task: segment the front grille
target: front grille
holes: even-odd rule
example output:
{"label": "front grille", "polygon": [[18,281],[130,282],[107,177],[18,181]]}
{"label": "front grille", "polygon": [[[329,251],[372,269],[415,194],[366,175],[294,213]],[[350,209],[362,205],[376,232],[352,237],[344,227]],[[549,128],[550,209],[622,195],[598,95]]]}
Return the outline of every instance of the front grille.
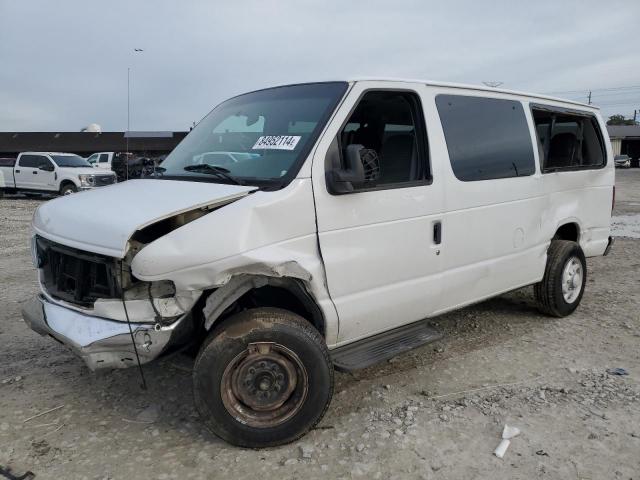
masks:
{"label": "front grille", "polygon": [[120,290],[116,278],[116,262],[114,258],[83,251],[64,246],[50,241],[38,236],[36,241],[38,256],[38,263],[43,273],[42,279],[46,291],[53,297],[82,306],[91,306],[98,298],[118,298]]}
{"label": "front grille", "polygon": [[95,186],[99,187],[109,185],[115,183],[115,175],[96,175],[95,178]]}

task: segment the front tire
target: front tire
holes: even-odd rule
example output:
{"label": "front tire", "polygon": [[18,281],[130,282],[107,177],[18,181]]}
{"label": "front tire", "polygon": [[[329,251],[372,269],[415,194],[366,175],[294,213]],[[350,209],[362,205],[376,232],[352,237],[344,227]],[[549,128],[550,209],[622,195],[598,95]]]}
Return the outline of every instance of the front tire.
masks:
{"label": "front tire", "polygon": [[78,192],[78,188],[74,185],[76,184],[68,183],[62,186],[60,190],[60,195],[67,195]]}
{"label": "front tire", "polygon": [[230,443],[241,447],[260,448],[285,444],[300,438],[322,419],[332,398],[334,382],[333,366],[323,337],[308,321],[289,311],[273,308],[256,308],[234,315],[213,331],[205,342],[196,360],[193,373],[193,384],[195,404],[206,426],[215,434]]}
{"label": "front tire", "polygon": [[543,279],[533,287],[538,307],[543,313],[557,317],[564,317],[572,313],[579,305],[583,295],[586,283],[587,269],[585,256],[580,246],[576,242],[564,240],[552,240],[547,253],[547,262]]}

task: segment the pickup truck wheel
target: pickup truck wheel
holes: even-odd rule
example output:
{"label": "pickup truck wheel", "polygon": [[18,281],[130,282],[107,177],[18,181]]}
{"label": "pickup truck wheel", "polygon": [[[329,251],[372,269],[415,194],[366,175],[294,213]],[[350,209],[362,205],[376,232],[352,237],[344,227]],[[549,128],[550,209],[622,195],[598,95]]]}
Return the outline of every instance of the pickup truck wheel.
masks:
{"label": "pickup truck wheel", "polygon": [[215,434],[230,443],[241,447],[256,448],[275,446],[291,442],[299,438],[320,421],[327,409],[333,393],[334,378],[331,360],[324,339],[314,327],[301,317],[289,311],[273,308],[257,308],[242,312],[228,319],[211,333],[198,354],[193,371],[193,386],[196,406],[206,426]]}
{"label": "pickup truck wheel", "polygon": [[578,306],[583,295],[586,282],[587,269],[585,256],[580,246],[576,242],[563,240],[552,240],[547,253],[547,263],[543,280],[534,286],[534,293],[537,301],[538,307],[542,312],[555,317],[563,317],[572,313]]}
{"label": "pickup truck wheel", "polygon": [[68,195],[74,193],[78,191],[77,187],[73,184],[71,183],[67,183],[62,186],[60,190],[60,195]]}

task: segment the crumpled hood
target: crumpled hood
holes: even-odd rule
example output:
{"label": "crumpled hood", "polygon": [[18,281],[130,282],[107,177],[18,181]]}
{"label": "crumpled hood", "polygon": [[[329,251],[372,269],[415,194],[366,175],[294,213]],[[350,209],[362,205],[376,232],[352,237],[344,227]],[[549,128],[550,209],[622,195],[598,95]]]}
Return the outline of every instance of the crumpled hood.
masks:
{"label": "crumpled hood", "polygon": [[52,241],[75,248],[105,255],[121,258],[126,254],[127,244],[131,236],[139,229],[166,218],[201,207],[221,205],[242,197],[253,191],[257,187],[209,183],[166,180],[142,179],[129,181],[109,186],[57,198],[41,205],[34,214],[33,227],[36,233]]}

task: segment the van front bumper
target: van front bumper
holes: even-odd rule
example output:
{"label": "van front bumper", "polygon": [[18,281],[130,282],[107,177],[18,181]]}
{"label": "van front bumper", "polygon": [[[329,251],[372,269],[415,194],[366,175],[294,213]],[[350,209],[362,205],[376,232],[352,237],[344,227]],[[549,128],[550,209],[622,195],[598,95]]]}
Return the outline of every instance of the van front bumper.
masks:
{"label": "van front bumper", "polygon": [[[82,358],[91,370],[110,368],[126,368],[137,364],[129,326],[126,322],[116,321],[84,314],[52,303],[39,294],[23,306],[22,313],[23,319],[32,330],[44,336],[50,336],[68,347],[77,355]],[[184,338],[191,323],[187,319],[188,315],[184,315],[169,325],[132,323],[131,328],[141,363],[146,363],[158,357],[170,346]]]}

